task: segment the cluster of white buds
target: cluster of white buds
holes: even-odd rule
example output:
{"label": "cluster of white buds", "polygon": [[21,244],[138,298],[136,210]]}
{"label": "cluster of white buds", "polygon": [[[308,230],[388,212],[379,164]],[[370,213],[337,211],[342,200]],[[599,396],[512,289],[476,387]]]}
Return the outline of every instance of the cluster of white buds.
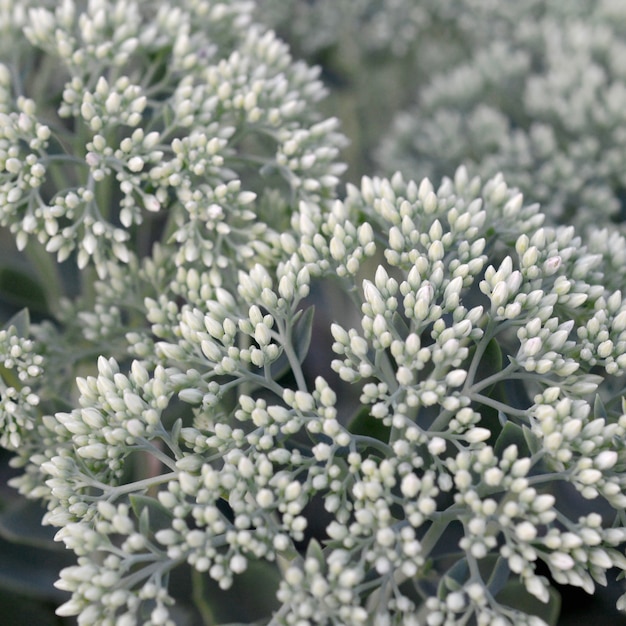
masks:
{"label": "cluster of white buds", "polygon": [[40,398],[37,392],[41,378],[45,376],[45,364],[43,356],[37,353],[37,344],[25,335],[28,331],[26,319],[22,316],[9,321],[8,326],[0,331],[0,367],[3,375],[0,379],[0,446],[10,450],[18,450],[29,437],[29,432],[34,429],[37,419]]}
{"label": "cluster of white buds", "polygon": [[[558,602],[547,578],[592,592],[615,568],[625,573],[626,508],[626,302],[623,282],[626,254],[607,252],[606,242],[624,247],[624,237],[611,226],[586,236],[569,227],[544,225],[546,216],[500,174],[483,180],[462,167],[439,183],[367,176],[337,198],[342,140],[335,119],[323,120],[314,105],[323,93],[316,70],[293,61],[285,45],[254,21],[255,3],[236,0],[186,0],[181,3],[112,0],[64,1],[49,10],[38,4],[21,13],[12,1],[0,7],[14,18],[19,50],[41,50],[41,64],[26,67],[0,43],[0,223],[9,227],[21,249],[32,235],[60,260],[71,258],[82,271],[93,261],[98,278],[72,303],[60,302],[55,324],[28,325],[23,313],[0,332],[0,442],[24,471],[10,482],[24,495],[46,501],[45,523],[58,527],[56,538],[77,556],[76,564],[61,571],[57,586],[71,595],[57,611],[85,625],[174,626],[181,614],[208,621],[239,615],[227,598],[242,584],[262,588],[263,599],[238,621],[293,626],[362,624],[539,626]],[[543,42],[553,61],[569,36],[588,43],[586,26],[573,22],[564,39],[546,44],[550,30],[543,24],[533,40],[525,25],[504,49],[499,41],[460,70],[470,92],[529,71],[523,52]],[[445,77],[425,91],[424,102],[464,101],[463,81],[448,86]],[[315,311],[315,293],[331,283],[348,310]],[[484,0],[446,0],[436,12],[440,19],[460,4],[486,10]],[[495,10],[502,34],[515,9]],[[546,14],[557,15],[556,1],[546,3]],[[384,35],[387,21],[371,25]],[[585,15],[577,0],[569,10]],[[72,372],[77,390],[64,383]],[[537,600],[548,608],[538,616]]]}
{"label": "cluster of white buds", "polygon": [[597,227],[599,214],[603,223],[622,220],[624,179],[621,165],[625,155],[620,137],[613,130],[622,126],[626,93],[623,66],[616,60],[621,57],[623,30],[626,19],[624,8],[612,2],[537,3],[519,8],[465,0],[457,2],[457,23],[476,26],[475,34],[463,39],[468,48],[464,57],[450,56],[446,67],[432,73],[419,90],[415,107],[397,115],[392,131],[385,134],[377,160],[384,172],[402,171],[413,176],[440,177],[464,162],[472,172],[485,177],[501,172],[529,198],[540,202],[552,221]]}
{"label": "cluster of white buds", "polygon": [[[225,591],[262,564],[275,592],[275,606],[266,619],[270,624],[331,623],[418,623],[426,606],[428,625],[475,617],[478,623],[540,623],[525,611],[524,596],[551,603],[553,596],[537,565],[544,562],[555,580],[592,591],[611,568],[626,569],[626,558],[618,549],[626,533],[618,515],[626,503],[626,417],[614,407],[623,373],[604,342],[618,345],[624,306],[620,292],[602,287],[604,261],[569,229],[542,227],[543,215],[498,177],[483,183],[460,170],[437,189],[428,181],[366,179],[322,212],[306,202],[293,220],[294,231],[280,235],[285,260],[273,267],[259,264],[238,272],[236,287],[180,262],[159,296],[145,299],[147,330],[134,329],[128,339],[150,354],[125,372],[115,360],[100,358],[98,376],[78,379],[81,408],[43,418],[47,444],[35,457],[21,460],[28,472],[13,482],[28,494],[48,499],[47,522],[61,527],[57,537],[80,556],[79,566],[62,571],[60,586],[73,594],[60,611],[103,623],[152,611],[148,624],[169,623],[168,606],[176,600],[165,584],[168,574],[187,566]],[[308,378],[305,359],[312,340],[313,312],[305,307],[313,278],[340,280],[361,312],[361,330],[331,324],[333,368],[360,395],[357,418],[345,416],[328,377]],[[314,502],[324,510],[323,545],[310,538]],[[102,296],[113,300],[128,287],[120,275],[118,285],[101,286]],[[384,255],[369,276],[364,261],[380,242]],[[577,498],[583,514],[571,520],[561,502]],[[438,573],[438,592],[432,596],[429,571]],[[140,276],[155,276],[156,266],[144,263]],[[595,505],[601,498],[614,512],[614,519]],[[518,603],[508,593],[516,584],[524,591]],[[85,567],[94,571],[89,583],[77,579]],[[358,273],[362,289],[349,289]],[[456,562],[443,555],[456,550]]]}
{"label": "cluster of white buds", "polygon": [[[90,1],[84,9],[69,0],[51,10],[38,6],[29,10],[17,26],[22,29],[22,48],[33,46],[18,58],[5,58],[0,65],[0,200],[0,224],[10,227],[21,250],[33,235],[63,262],[76,250],[78,267],[84,268],[91,258],[102,276],[111,257],[126,264],[135,250],[134,232],[143,221],[164,213],[177,228],[169,235],[180,244],[181,259],[191,262],[200,257],[209,265],[226,266],[228,258],[244,253],[246,258],[259,253],[261,239],[272,245],[265,224],[251,224],[257,214],[251,209],[258,192],[277,188],[298,200],[330,197],[344,168],[336,159],[344,140],[334,119],[322,120],[313,106],[325,93],[314,69],[293,61],[285,45],[273,33],[253,24],[250,2],[211,3],[191,1],[176,7],[163,3]],[[20,60],[39,49],[45,52],[47,63],[22,69]],[[45,99],[39,96],[43,84],[47,90]]]}

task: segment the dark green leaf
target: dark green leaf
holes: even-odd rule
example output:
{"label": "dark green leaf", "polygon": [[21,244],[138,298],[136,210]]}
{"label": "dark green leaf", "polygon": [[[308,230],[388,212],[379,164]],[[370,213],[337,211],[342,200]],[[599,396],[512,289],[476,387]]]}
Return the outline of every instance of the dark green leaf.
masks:
{"label": "dark green leaf", "polygon": [[535,455],[541,448],[541,445],[535,434],[527,426],[523,426],[524,437],[527,443],[531,455]]}
{"label": "dark green leaf", "polygon": [[176,443],[179,441],[180,435],[182,429],[183,423],[182,419],[178,418],[174,423],[171,428],[170,435],[172,441]]}
{"label": "dark green leaf", "polygon": [[504,426],[497,439],[494,447],[494,451],[497,456],[500,457],[506,448],[512,445],[516,445],[520,457],[531,456],[530,448],[526,439],[524,431],[520,426],[512,422],[508,421]]}
{"label": "dark green leaf", "polygon": [[62,601],[68,598],[66,594],[54,588],[53,584],[58,578],[59,571],[75,563],[75,556],[70,551],[48,550],[10,541],[0,538],[0,589],[53,601]]}
{"label": "dark green leaf", "polygon": [[33,311],[43,313],[48,311],[48,307],[45,292],[39,283],[26,273],[14,268],[4,267],[0,269],[0,298],[5,301],[15,306],[27,307]]}
{"label": "dark green leaf", "polygon": [[496,600],[500,603],[528,614],[538,616],[551,626],[556,626],[558,621],[561,605],[561,597],[557,590],[551,587],[549,589],[549,599],[547,603],[542,602],[530,594],[519,580],[511,580],[497,596]]}
{"label": "dark green leaf", "polygon": [[54,612],[55,604],[46,604],[34,601],[32,597],[16,595],[17,593],[0,590],[0,614],[2,618],[1,624],[19,626],[25,625],[40,626],[58,626],[61,622]]}
{"label": "dark green leaf", "polygon": [[43,526],[41,522],[45,509],[37,502],[29,500],[17,500],[14,504],[0,514],[0,536],[8,541],[62,551],[66,551],[63,544],[54,542],[54,536],[58,530],[50,526]]}
{"label": "dark green leaf", "polygon": [[[466,556],[458,560],[446,571],[439,584],[438,591],[438,598],[444,598],[451,591],[456,591],[463,587],[470,577],[470,569]],[[496,585],[503,575],[508,576],[508,567],[504,568],[501,562],[507,563],[496,554],[489,554],[478,562],[479,571],[483,580],[488,580],[490,584]]]}
{"label": "dark green leaf", "polygon": [[306,556],[308,558],[313,558],[324,568],[325,560],[323,550],[321,546],[317,540],[313,538],[310,541],[307,547]]}
{"label": "dark green leaf", "polygon": [[404,318],[403,318],[397,311],[393,313],[392,320],[392,324],[394,328],[398,331],[401,337],[406,338],[411,332]]}
{"label": "dark green leaf", "polygon": [[608,416],[605,405],[601,398],[598,393],[595,398],[594,405],[594,419],[602,418],[606,420]]}
{"label": "dark green leaf", "polygon": [[498,557],[498,558],[491,574],[487,582],[488,588],[492,596],[496,596],[506,585],[508,582],[510,574],[510,570],[508,560],[502,557]]}
{"label": "dark green leaf", "polygon": [[348,425],[348,430],[354,434],[371,437],[383,442],[388,443],[391,431],[390,427],[385,425],[381,419],[373,417],[370,412],[370,408],[366,406],[362,406],[358,411],[354,417],[350,421]]}
{"label": "dark green leaf", "polygon": [[291,367],[288,359],[286,355],[283,350],[276,360],[271,363],[270,367],[270,371],[272,379],[276,381],[280,381],[288,372],[290,372]]}
{"label": "dark green leaf", "polygon": [[[131,494],[129,497],[132,509],[142,525],[147,523],[150,533],[155,533],[160,530],[170,528],[173,517],[169,510],[154,498],[140,494]],[[148,520],[142,523],[143,519]]]}
{"label": "dark green leaf", "polygon": [[7,329],[14,325],[16,329],[18,337],[28,337],[30,330],[30,317],[28,309],[24,308],[10,318],[3,328]]}
{"label": "dark green leaf", "polygon": [[232,588],[225,591],[221,590],[216,582],[206,574],[195,573],[193,577],[194,585],[200,585],[201,589],[195,590],[194,597],[199,612],[206,616],[210,616],[210,623],[219,624],[231,624],[235,623],[250,624],[264,618],[263,623],[267,623],[267,618],[280,607],[276,595],[282,577],[276,565],[265,561],[250,561],[247,570],[243,573],[234,577]]}
{"label": "dark green leaf", "polygon": [[138,529],[140,534],[146,537],[151,536],[150,524],[149,513],[149,509],[146,507],[141,510],[138,516]]}
{"label": "dark green leaf", "polygon": [[[478,382],[486,379],[493,375],[502,371],[503,360],[501,348],[496,338],[492,338],[488,343],[480,359],[474,380]],[[482,395],[489,396],[493,386],[490,386],[481,391]],[[470,359],[473,359],[476,348],[472,348],[470,352]]]}
{"label": "dark green leaf", "polygon": [[444,575],[439,583],[438,592],[438,597],[441,599],[445,598],[450,591],[455,591],[461,588],[468,579],[470,574],[468,562],[466,558],[462,558],[455,563]]}

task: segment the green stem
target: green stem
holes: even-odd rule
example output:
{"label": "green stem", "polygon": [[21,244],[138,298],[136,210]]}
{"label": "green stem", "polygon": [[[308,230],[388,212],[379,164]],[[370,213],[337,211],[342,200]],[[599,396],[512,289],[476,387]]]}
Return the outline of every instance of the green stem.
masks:
{"label": "green stem", "polygon": [[155,485],[165,483],[177,477],[179,472],[172,472],[156,476],[155,476],[118,486],[111,489],[109,485],[99,483],[92,485],[109,494],[110,499],[115,499],[127,493],[131,493],[146,490]]}
{"label": "green stem", "polygon": [[425,556],[432,551],[450,523],[458,518],[460,509],[456,507],[452,507],[440,513],[438,517],[433,522],[421,540],[422,551]]}
{"label": "green stem", "polygon": [[472,385],[478,368],[484,354],[490,342],[494,335],[493,330],[494,332],[495,322],[491,319],[490,319],[481,340],[478,344],[468,371],[464,393],[466,390],[468,385]]}
{"label": "green stem", "polygon": [[202,573],[193,568],[192,569],[192,599],[202,619],[203,626],[216,626],[218,622],[208,602],[204,595],[204,583]]}
{"label": "green stem", "polygon": [[293,348],[293,343],[291,340],[291,328],[289,327],[285,329],[281,329],[280,335],[282,344],[297,384],[299,390],[307,392],[307,387],[306,383],[300,362]]}
{"label": "green stem", "polygon": [[393,449],[387,444],[382,441],[377,439],[373,437],[362,435],[354,435],[353,433],[352,438],[355,442],[378,450],[384,454],[388,459],[394,455]]}
{"label": "green stem", "polygon": [[527,410],[516,409],[508,405],[480,394],[471,394],[471,398],[472,400],[491,407],[501,411],[507,415],[511,415],[522,418],[527,418]]}
{"label": "green stem", "polygon": [[505,378],[514,379],[526,379],[530,376],[525,372],[520,372],[516,375],[512,375],[512,369],[514,372],[517,368],[517,365],[513,363],[509,363],[503,370],[497,372],[478,382],[474,383],[468,391],[468,396],[483,389],[487,388]]}

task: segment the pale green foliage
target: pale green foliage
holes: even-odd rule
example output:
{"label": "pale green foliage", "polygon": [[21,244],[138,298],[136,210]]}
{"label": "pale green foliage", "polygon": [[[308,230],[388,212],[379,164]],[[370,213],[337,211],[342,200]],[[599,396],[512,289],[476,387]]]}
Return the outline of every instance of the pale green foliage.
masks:
{"label": "pale green foliage", "polygon": [[[344,142],[334,119],[322,120],[313,106],[323,93],[315,71],[292,60],[284,44],[255,22],[252,3],[188,1],[178,4],[92,0],[86,7],[66,0],[52,13],[39,7],[27,14],[11,4],[14,48],[32,53],[31,44],[45,50],[37,67],[26,68],[3,47],[0,218],[23,248],[33,238],[82,269],[87,288],[75,301],[58,303],[54,322],[31,326],[19,315],[0,334],[0,441],[24,472],[11,482],[25,496],[46,501],[45,522],[59,528],[56,538],[77,555],[77,565],[62,570],[57,585],[72,595],[57,611],[87,625],[176,624],[182,600],[170,580],[181,570],[190,571],[194,602],[208,625],[225,592],[255,570],[272,595],[272,609],[259,609],[255,622],[276,625],[497,624],[546,624],[557,604],[538,564],[545,563],[555,581],[593,592],[613,567],[625,572],[626,506],[626,301],[622,295],[626,242],[614,227],[582,236],[572,227],[544,225],[546,215],[500,175],[480,179],[463,167],[436,183],[401,176],[365,178],[338,195],[338,151]],[[351,311],[313,311],[311,293],[328,285],[344,294]],[[307,354],[328,361],[312,376]],[[322,525],[322,541],[310,538],[316,523]],[[547,604],[539,617],[528,599]],[[213,583],[213,600],[203,602],[203,591]],[[151,232],[150,214],[164,217]]]}

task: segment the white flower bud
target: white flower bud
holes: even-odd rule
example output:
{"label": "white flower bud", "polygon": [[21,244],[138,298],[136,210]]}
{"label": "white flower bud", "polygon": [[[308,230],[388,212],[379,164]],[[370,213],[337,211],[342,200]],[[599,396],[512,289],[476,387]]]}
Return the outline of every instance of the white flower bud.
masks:
{"label": "white flower bud", "polygon": [[573,558],[567,553],[557,551],[549,554],[548,559],[551,565],[556,569],[562,571],[567,571],[571,569],[575,566],[575,562]]}
{"label": "white flower bud", "polygon": [[490,486],[499,486],[504,478],[504,474],[500,468],[496,467],[493,467],[488,469],[483,473],[483,477],[486,484]]}
{"label": "white flower bud", "polygon": [[363,338],[355,334],[349,341],[350,350],[352,351],[355,356],[362,357],[366,357],[369,347],[367,341]]}
{"label": "white flower bud", "polygon": [[473,444],[482,442],[487,440],[491,435],[491,431],[485,428],[479,427],[472,427],[469,431],[464,434],[465,438],[468,442]]}
{"label": "white flower bud", "polygon": [[467,377],[467,371],[462,369],[458,369],[450,371],[447,375],[445,379],[447,386],[454,388],[459,387],[463,385]]}
{"label": "white flower bud", "polygon": [[537,529],[535,525],[527,521],[519,523],[515,528],[515,532],[520,541],[527,542],[531,542],[536,538],[537,534]]}
{"label": "white flower bud", "polygon": [[262,508],[267,508],[271,507],[274,502],[274,496],[273,492],[269,489],[263,487],[258,493],[256,497],[257,504]]}
{"label": "white flower bud", "polygon": [[606,340],[599,344],[597,349],[597,353],[600,358],[605,358],[609,357],[612,353],[614,348],[613,342],[610,340]]}
{"label": "white flower bud", "polygon": [[409,498],[414,498],[419,491],[421,486],[421,481],[415,474],[411,473],[404,476],[401,483],[401,490],[404,497]]}
{"label": "white flower bud", "polygon": [[365,300],[369,303],[372,308],[374,315],[380,314],[384,314],[386,310],[386,305],[384,300],[376,286],[370,280],[363,280],[363,288]]}
{"label": "white flower bud", "polygon": [[617,463],[618,457],[618,453],[613,450],[604,450],[597,455],[594,460],[594,464],[597,469],[602,470],[606,470],[610,469]]}
{"label": "white flower bud", "polygon": [[400,366],[396,373],[396,379],[400,385],[407,386],[411,385],[414,381],[413,378],[413,374],[411,370],[405,366]]}
{"label": "white flower bud", "polygon": [[602,478],[602,472],[598,469],[587,468],[583,470],[579,473],[577,477],[579,482],[585,485],[593,485],[599,482]]}
{"label": "white flower bud", "polygon": [[507,285],[505,281],[499,281],[495,286],[492,291],[491,295],[492,309],[499,307],[505,304],[509,297],[509,291]]}
{"label": "white flower bud", "polygon": [[439,456],[445,452],[446,448],[446,441],[441,437],[436,436],[431,439],[428,445],[428,449],[430,453],[434,456]]}
{"label": "white flower bud", "polygon": [[346,249],[344,244],[341,240],[336,237],[333,237],[330,242],[329,246],[329,250],[331,255],[333,259],[337,261],[341,261],[345,259],[346,255]]}

